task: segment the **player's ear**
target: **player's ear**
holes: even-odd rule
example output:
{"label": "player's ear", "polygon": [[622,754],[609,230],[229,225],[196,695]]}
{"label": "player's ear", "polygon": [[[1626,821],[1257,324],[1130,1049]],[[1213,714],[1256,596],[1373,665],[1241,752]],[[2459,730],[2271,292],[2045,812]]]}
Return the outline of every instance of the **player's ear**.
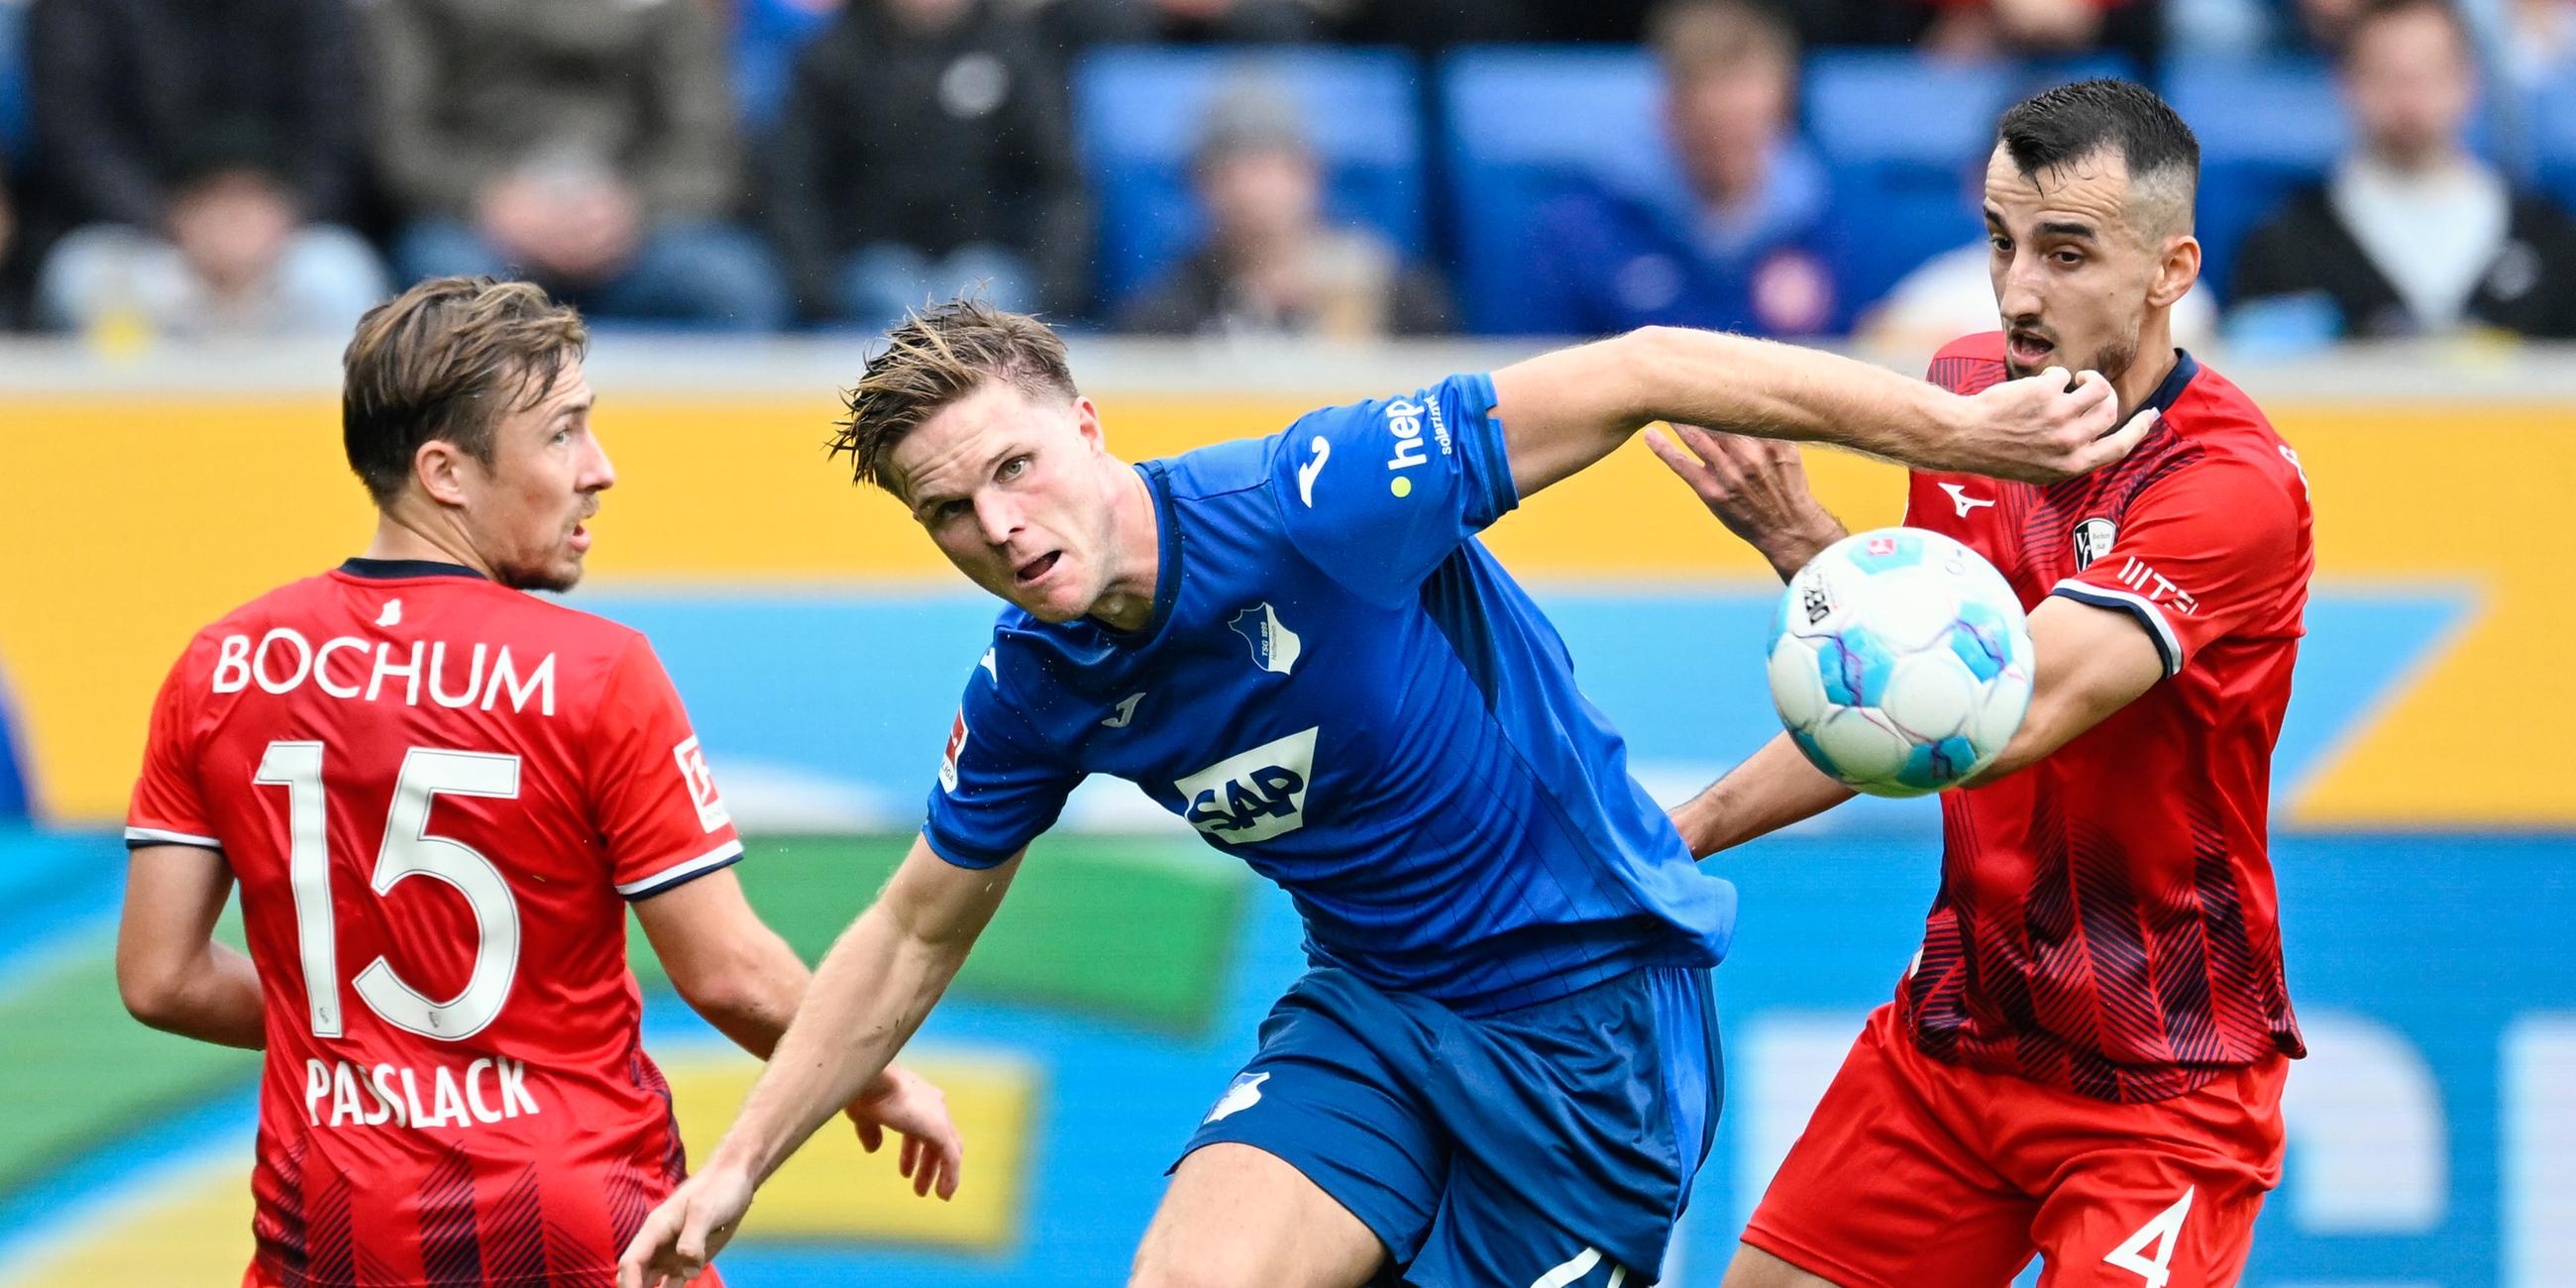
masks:
{"label": "player's ear", "polygon": [[1106,452],[1105,431],[1101,423],[1096,404],[1086,396],[1075,398],[1074,407],[1077,419],[1077,432],[1095,451]]}
{"label": "player's ear", "polygon": [[421,445],[413,459],[413,478],[428,498],[441,505],[464,506],[468,498],[462,473],[470,457],[457,445],[444,439],[433,438]]}
{"label": "player's ear", "polygon": [[2197,282],[2201,266],[2201,248],[2197,238],[2189,234],[2180,234],[2163,239],[2155,276],[2149,286],[2148,302],[2157,309],[2171,307]]}

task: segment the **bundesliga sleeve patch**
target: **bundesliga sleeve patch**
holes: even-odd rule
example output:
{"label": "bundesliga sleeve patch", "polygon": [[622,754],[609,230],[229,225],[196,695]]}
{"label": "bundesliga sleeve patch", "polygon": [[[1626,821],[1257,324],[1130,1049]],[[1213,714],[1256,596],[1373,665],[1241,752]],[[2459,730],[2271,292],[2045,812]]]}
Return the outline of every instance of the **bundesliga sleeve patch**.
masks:
{"label": "bundesliga sleeve patch", "polygon": [[957,789],[960,757],[968,739],[969,731],[961,708],[954,721],[946,745],[939,773],[939,781],[944,791],[954,794]]}
{"label": "bundesliga sleeve patch", "polygon": [[704,830],[711,833],[731,822],[729,813],[721,801],[698,739],[694,735],[674,747],[673,754],[678,770]]}

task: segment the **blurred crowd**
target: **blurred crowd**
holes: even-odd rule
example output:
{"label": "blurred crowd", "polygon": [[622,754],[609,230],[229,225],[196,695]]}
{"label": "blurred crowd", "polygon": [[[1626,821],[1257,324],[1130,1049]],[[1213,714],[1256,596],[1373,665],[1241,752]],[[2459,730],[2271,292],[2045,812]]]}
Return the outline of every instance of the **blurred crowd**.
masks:
{"label": "blurred crowd", "polygon": [[[1792,337],[1852,333],[1894,344],[1934,343],[1994,319],[1972,196],[1983,147],[1947,159],[1959,191],[1946,250],[1875,283],[1852,268],[1892,216],[1854,197],[1812,134],[1801,78],[1818,51],[1877,46],[1935,66],[2115,67],[2151,80],[2177,66],[2325,66],[2341,154],[2287,184],[2211,258],[2215,275],[2186,301],[2177,331],[2288,350],[2350,338],[2483,332],[2576,337],[2576,225],[2517,162],[2553,137],[2575,145],[2576,0],[1286,0],[0,0],[0,326],[113,335],[336,335],[401,284],[431,274],[489,272],[539,280],[607,324],[740,331],[882,326],[909,306],[966,289],[1077,325],[1142,333],[1388,335],[1471,329],[1590,333],[1661,321]],[[1479,213],[1413,197],[1418,235],[1353,214],[1322,141],[1342,122],[1253,75],[1227,76],[1180,121],[1151,110],[1123,127],[1170,140],[1174,242],[1140,263],[1105,263],[1132,212],[1102,194],[1103,114],[1085,111],[1084,68],[1111,47],[1390,46],[1426,69],[1457,46],[1515,43],[1645,51],[1654,119],[1549,184],[1510,256],[1507,310],[1462,308],[1460,225]],[[1442,103],[1424,73],[1419,119],[1441,129]],[[1418,140],[1399,154],[1436,169],[1441,150]]]}

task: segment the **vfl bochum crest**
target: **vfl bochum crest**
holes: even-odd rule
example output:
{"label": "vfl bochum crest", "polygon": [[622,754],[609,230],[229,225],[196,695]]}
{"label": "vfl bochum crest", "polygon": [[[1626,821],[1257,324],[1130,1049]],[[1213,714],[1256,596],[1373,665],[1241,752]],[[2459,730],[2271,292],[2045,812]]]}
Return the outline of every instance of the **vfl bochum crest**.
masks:
{"label": "vfl bochum crest", "polygon": [[1254,663],[1263,670],[1283,675],[1290,674],[1302,650],[1301,638],[1286,627],[1268,601],[1239,612],[1227,625],[1248,642]]}
{"label": "vfl bochum crest", "polygon": [[2116,538],[2116,526],[2110,519],[2097,517],[2084,520],[2075,528],[2074,539],[2077,571],[2082,571],[2110,550]]}

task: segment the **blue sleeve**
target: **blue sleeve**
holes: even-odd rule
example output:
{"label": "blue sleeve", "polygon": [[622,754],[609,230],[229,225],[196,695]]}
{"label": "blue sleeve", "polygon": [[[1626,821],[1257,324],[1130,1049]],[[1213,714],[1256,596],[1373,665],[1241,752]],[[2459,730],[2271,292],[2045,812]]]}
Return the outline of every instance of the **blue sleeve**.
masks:
{"label": "blue sleeve", "polygon": [[946,861],[964,868],[988,868],[1008,860],[1054,824],[1069,793],[1084,775],[1041,736],[1001,689],[994,672],[980,664],[972,674],[951,728],[936,782],[930,793],[923,834],[931,849]]}
{"label": "blue sleeve", "polygon": [[1286,533],[1306,558],[1362,596],[1387,603],[1410,596],[1427,575],[1469,538],[1515,508],[1518,502],[1499,422],[1491,416],[1495,396],[1488,375],[1456,375],[1414,394],[1319,410],[1303,417],[1278,437],[1270,466]]}

